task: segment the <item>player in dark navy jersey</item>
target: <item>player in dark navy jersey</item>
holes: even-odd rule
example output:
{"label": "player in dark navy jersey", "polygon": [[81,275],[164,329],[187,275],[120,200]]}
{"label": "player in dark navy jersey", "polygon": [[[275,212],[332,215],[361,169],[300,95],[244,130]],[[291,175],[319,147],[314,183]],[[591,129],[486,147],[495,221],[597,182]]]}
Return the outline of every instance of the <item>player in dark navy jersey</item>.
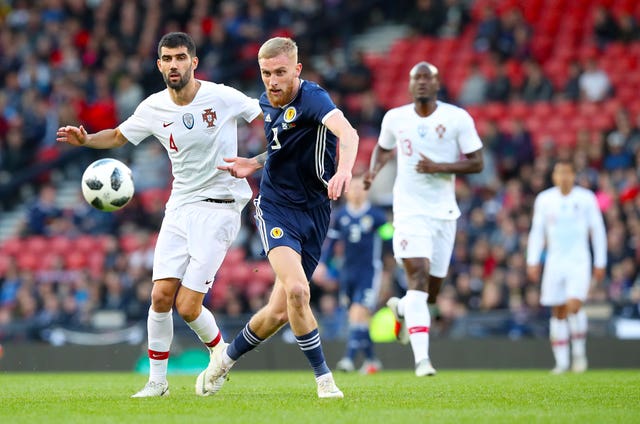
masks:
{"label": "player in dark navy jersey", "polygon": [[382,248],[382,239],[378,232],[387,222],[384,210],[373,205],[368,201],[362,178],[354,178],[350,190],[346,195],[347,203],[334,213],[321,258],[321,262],[316,271],[315,278],[321,281],[325,279],[329,261],[334,258],[336,245],[342,243],[342,255],[338,269],[341,301],[349,307],[349,332],[345,356],[338,362],[336,369],[343,371],[355,371],[354,359],[361,350],[365,359],[359,371],[364,374],[373,374],[381,368],[381,364],[374,354],[373,344],[369,332],[369,322],[378,302],[382,264],[381,254]]}
{"label": "player in dark navy jersey", "polygon": [[332,115],[339,112],[326,91],[313,82],[301,80],[297,95],[291,102],[283,106],[273,107],[266,93],[261,96],[260,105],[263,111],[265,133],[268,143],[268,158],[263,171],[260,187],[261,197],[279,205],[306,210],[328,204],[327,188],[329,179],[334,175],[336,166],[336,136],[322,123]]}
{"label": "player in dark navy jersey", "polygon": [[[296,43],[289,38],[277,37],[266,41],[259,50],[258,59],[265,92],[260,99],[265,125],[265,134],[268,142],[266,153],[253,158],[227,158],[228,166],[218,167],[237,177],[247,176],[264,167],[259,196],[255,201],[257,224],[265,251],[276,275],[276,281],[268,304],[255,314],[224,352],[212,359],[215,365],[208,367],[206,389],[211,393],[218,391],[227,373],[240,356],[256,347],[288,322],[299,345],[313,369],[316,378],[318,396],[322,398],[342,398],[343,394],[336,385],[324,358],[317,324],[310,305],[309,280],[319,261],[322,245],[330,222],[330,200],[336,200],[349,188],[358,145],[358,134],[331,100],[326,91],[316,84],[299,78],[302,66],[298,61]],[[336,147],[340,159],[336,164]]]}

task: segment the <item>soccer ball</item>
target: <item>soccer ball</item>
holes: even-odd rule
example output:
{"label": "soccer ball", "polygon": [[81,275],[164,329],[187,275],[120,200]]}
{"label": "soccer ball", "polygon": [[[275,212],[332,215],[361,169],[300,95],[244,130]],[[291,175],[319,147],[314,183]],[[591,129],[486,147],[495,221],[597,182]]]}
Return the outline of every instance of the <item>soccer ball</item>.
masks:
{"label": "soccer ball", "polygon": [[82,192],[85,199],[89,204],[100,211],[111,212],[122,208],[130,201],[134,194],[134,184],[131,170],[123,163],[115,159],[109,158],[104,158],[96,161],[89,165],[83,174],[82,179]]}

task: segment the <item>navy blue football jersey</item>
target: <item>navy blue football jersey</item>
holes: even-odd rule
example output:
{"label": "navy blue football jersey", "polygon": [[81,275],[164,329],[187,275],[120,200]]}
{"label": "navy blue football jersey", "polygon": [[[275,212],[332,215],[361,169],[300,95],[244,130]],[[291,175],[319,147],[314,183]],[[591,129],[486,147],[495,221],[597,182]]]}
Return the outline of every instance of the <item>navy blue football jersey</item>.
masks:
{"label": "navy blue football jersey", "polygon": [[340,270],[340,280],[356,280],[370,275],[376,267],[380,266],[381,258],[382,241],[378,233],[378,229],[387,222],[385,212],[381,208],[368,204],[360,210],[354,211],[347,206],[342,207],[336,211],[330,225],[321,261],[326,262],[333,254],[335,243],[341,240],[344,245],[344,260]]}
{"label": "navy blue football jersey", "polygon": [[263,198],[276,203],[299,209],[310,209],[328,201],[327,183],[336,171],[336,148],[337,138],[322,122],[336,107],[325,90],[315,83],[302,80],[297,94],[293,101],[282,107],[272,107],[264,92],[259,100],[263,113],[268,156],[262,174],[260,193]]}

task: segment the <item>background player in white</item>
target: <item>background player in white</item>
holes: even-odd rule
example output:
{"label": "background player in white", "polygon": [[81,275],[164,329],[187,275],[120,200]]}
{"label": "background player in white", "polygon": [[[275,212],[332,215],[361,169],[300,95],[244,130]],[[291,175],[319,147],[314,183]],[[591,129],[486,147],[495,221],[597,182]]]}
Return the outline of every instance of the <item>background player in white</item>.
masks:
{"label": "background player in white", "polygon": [[167,369],[170,346],[173,335],[172,306],[175,301],[177,311],[203,342],[212,350],[223,345],[220,331],[211,312],[202,306],[204,296],[213,284],[214,277],[230,245],[236,237],[240,226],[240,212],[252,194],[246,179],[237,179],[215,167],[224,163],[223,158],[237,155],[237,120],[251,121],[262,113],[258,102],[227,86],[195,79],[194,72],[198,64],[195,43],[186,33],[168,33],[159,41],[157,66],[165,81],[167,89],[151,95],[140,104],[134,114],[117,128],[90,134],[82,127],[68,126],[58,129],[56,140],[74,145],[102,149],[115,148],[130,142],[136,145],[152,135],[166,148],[172,164],[173,185],[154,253],[152,302],[148,318],[148,342],[150,366],[149,382],[134,397],[154,397],[168,394]]}
{"label": "background player in white", "polygon": [[582,187],[575,186],[575,171],[572,161],[559,161],[554,166],[552,176],[554,186],[539,193],[535,200],[531,231],[529,235],[527,252],[528,276],[532,281],[539,282],[541,257],[546,243],[546,256],[541,291],[541,304],[551,307],[552,316],[550,320],[550,337],[556,364],[552,372],[557,374],[567,371],[570,365],[569,338],[571,338],[572,368],[573,372],[583,372],[587,369],[586,346],[586,336],[588,323],[586,313],[581,308],[587,297],[591,280],[591,258],[589,237],[593,248],[593,275],[596,281],[600,281],[604,278],[607,255],[605,226],[594,193]]}
{"label": "background player in white", "polygon": [[430,63],[420,62],[410,70],[409,90],[413,98],[413,103],[389,110],[384,117],[377,146],[372,155],[370,168],[365,177],[365,187],[369,187],[376,174],[389,159],[393,148],[397,147],[398,170],[393,192],[394,235],[393,240],[394,256],[403,263],[407,279],[407,292],[403,298],[392,297],[387,304],[402,325],[399,336],[401,341],[409,340],[413,350],[417,376],[435,375],[429,356],[429,339],[430,317],[427,302],[434,303],[448,269],[455,239],[456,221],[460,214],[455,195],[455,174],[477,173],[483,169],[482,144],[471,116],[461,108],[436,100],[440,86],[438,69]]}

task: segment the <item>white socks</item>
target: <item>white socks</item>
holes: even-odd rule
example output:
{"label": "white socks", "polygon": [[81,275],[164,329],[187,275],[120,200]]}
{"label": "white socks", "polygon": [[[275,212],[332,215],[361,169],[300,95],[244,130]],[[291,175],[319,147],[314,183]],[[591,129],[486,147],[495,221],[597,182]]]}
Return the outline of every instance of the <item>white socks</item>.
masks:
{"label": "white socks", "polygon": [[423,360],[429,358],[429,331],[431,319],[427,305],[428,293],[418,290],[408,290],[405,295],[398,304],[398,312],[404,316],[404,320],[408,330],[411,344],[414,355],[414,359],[416,364]]}
{"label": "white socks", "polygon": [[166,381],[169,351],[173,335],[173,330],[172,311],[166,312],[156,312],[150,307],[147,321],[148,339],[148,350],[150,366],[150,372],[149,381],[161,383]]}
{"label": "white socks", "polygon": [[553,354],[554,354],[557,368],[568,369],[569,367],[569,326],[567,320],[552,317],[550,320],[550,336]]}
{"label": "white socks", "polygon": [[200,315],[194,320],[186,323],[197,335],[202,342],[211,349],[214,346],[218,344],[218,342],[222,340],[220,331],[213,315],[206,307],[202,307]]}
{"label": "white socks", "polygon": [[572,357],[582,357],[586,356],[586,337],[588,326],[588,320],[585,311],[581,309],[575,314],[570,314],[568,317],[568,322],[571,338]]}

